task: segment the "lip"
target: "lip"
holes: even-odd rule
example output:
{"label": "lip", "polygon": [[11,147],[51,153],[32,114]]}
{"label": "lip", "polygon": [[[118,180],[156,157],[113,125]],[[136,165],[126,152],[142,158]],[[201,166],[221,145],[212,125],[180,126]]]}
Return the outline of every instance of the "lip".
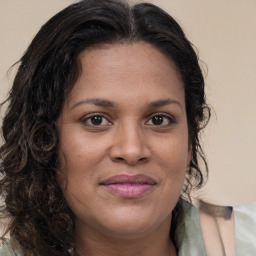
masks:
{"label": "lip", "polygon": [[152,178],[148,176],[140,174],[131,176],[130,175],[122,174],[124,175],[119,175],[113,176],[107,179],[100,183],[100,185],[104,187],[111,192],[119,196],[129,198],[134,198],[139,197],[143,195],[153,189],[156,185],[156,181]]}

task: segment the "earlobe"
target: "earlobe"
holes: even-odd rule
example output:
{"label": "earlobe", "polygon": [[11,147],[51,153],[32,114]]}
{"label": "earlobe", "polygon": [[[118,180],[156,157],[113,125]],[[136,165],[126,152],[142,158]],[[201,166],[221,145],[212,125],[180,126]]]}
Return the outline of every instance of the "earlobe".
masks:
{"label": "earlobe", "polygon": [[56,180],[58,184],[61,189],[61,190],[65,190],[67,186],[67,176],[65,168],[64,159],[63,157],[63,159],[58,161],[59,162],[58,165],[56,172]]}
{"label": "earlobe", "polygon": [[62,191],[64,191],[66,189],[67,185],[67,176],[65,172],[63,171],[65,170],[59,171],[61,170],[57,170],[56,175],[56,179],[57,183]]}

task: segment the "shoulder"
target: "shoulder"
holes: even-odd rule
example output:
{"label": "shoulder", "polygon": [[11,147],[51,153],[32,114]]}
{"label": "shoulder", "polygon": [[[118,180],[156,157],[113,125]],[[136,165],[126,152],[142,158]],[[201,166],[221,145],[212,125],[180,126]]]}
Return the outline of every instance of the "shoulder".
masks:
{"label": "shoulder", "polygon": [[20,247],[17,242],[16,242],[12,239],[4,238],[0,238],[0,256],[24,256],[22,249]]}
{"label": "shoulder", "polygon": [[237,255],[255,255],[256,251],[256,245],[255,241],[256,233],[256,203],[248,203],[250,204],[246,204],[233,207],[234,215],[235,234],[236,244],[236,249]]}
{"label": "shoulder", "polygon": [[212,204],[199,200],[197,205],[199,213],[200,224],[203,238],[207,253],[206,255],[216,253],[216,255],[235,255],[235,234],[234,219],[233,208],[229,206],[223,206]]}
{"label": "shoulder", "polygon": [[217,255],[255,255],[256,249],[255,236],[256,238],[256,203],[253,203],[236,206],[221,206],[210,204],[202,201],[198,204],[200,224],[203,238],[207,253],[218,252]]}
{"label": "shoulder", "polygon": [[179,256],[187,256],[185,255],[195,256],[202,255],[202,256],[206,255],[206,252],[202,235],[200,223],[199,216],[198,212],[195,206],[181,199],[181,210],[176,231],[176,240],[179,253]]}
{"label": "shoulder", "polygon": [[181,203],[182,209],[180,218],[180,222],[177,229],[177,242],[179,250],[179,255],[183,256],[188,255],[235,255],[235,234],[233,210],[232,207],[220,206],[211,204],[201,201],[195,206],[187,202],[183,201]]}

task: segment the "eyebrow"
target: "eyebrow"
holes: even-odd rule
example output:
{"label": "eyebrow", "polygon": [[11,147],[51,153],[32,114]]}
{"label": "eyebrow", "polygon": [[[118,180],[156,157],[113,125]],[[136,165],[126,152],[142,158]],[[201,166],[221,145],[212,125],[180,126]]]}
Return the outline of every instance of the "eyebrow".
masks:
{"label": "eyebrow", "polygon": [[110,101],[105,99],[96,98],[93,98],[89,99],[85,99],[78,102],[73,105],[71,109],[72,109],[82,104],[92,104],[97,106],[106,107],[115,107],[116,105],[116,104]]}
{"label": "eyebrow", "polygon": [[174,104],[178,105],[182,110],[182,105],[179,101],[170,99],[163,99],[155,101],[149,103],[147,106],[147,108],[155,108],[160,107],[171,104]]}
{"label": "eyebrow", "polygon": [[[102,107],[108,107],[112,108],[117,106],[118,105],[113,102],[105,99],[97,98],[92,98],[88,99],[84,99],[74,104],[71,109],[72,109],[82,104],[91,104]],[[169,99],[160,99],[162,100],[158,100],[148,103],[146,106],[146,108],[155,108],[160,107],[171,104],[175,104],[179,106],[182,110],[182,106],[180,102],[175,100]]]}

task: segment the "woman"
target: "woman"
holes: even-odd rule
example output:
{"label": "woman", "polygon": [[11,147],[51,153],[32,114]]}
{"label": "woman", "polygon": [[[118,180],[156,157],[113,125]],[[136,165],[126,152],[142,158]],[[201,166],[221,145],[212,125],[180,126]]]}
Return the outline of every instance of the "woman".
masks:
{"label": "woman", "polygon": [[[180,27],[173,18],[159,8],[151,4],[138,4],[130,7],[125,1],[84,0],[68,7],[49,20],[36,35],[20,62],[20,66],[7,101],[9,105],[3,121],[4,144],[1,148],[1,170],[3,177],[0,184],[1,192],[6,204],[5,215],[11,219],[8,228],[12,240],[2,239],[0,255],[80,255],[189,255],[204,255],[205,250],[195,209],[181,199],[190,199],[190,190],[202,187],[207,175],[207,165],[200,145],[199,134],[209,119],[209,109],[205,101],[204,81],[196,53]],[[186,223],[196,232],[195,236],[187,239]],[[203,159],[205,172],[198,166],[199,158]]]}

